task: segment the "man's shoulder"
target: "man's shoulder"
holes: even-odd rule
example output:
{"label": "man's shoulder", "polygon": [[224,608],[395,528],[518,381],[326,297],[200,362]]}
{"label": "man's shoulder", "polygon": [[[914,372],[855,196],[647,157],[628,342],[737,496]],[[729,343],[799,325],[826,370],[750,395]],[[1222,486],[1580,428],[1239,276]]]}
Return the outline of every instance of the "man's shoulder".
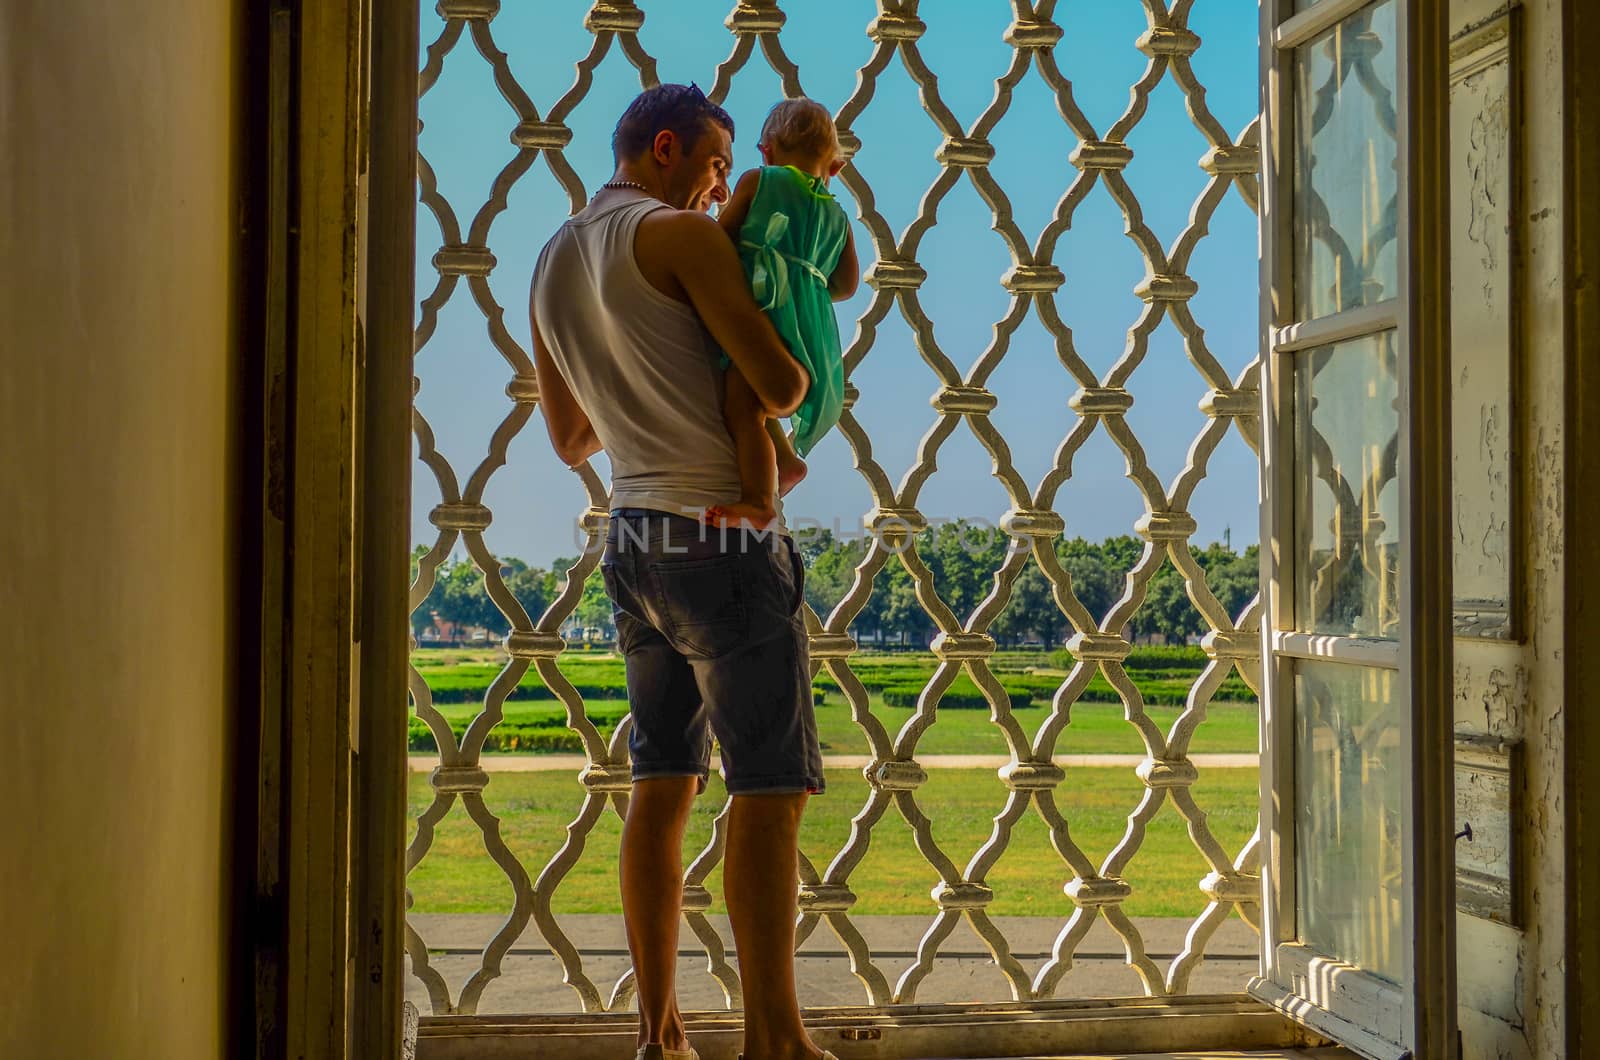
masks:
{"label": "man's shoulder", "polygon": [[693,239],[716,235],[721,236],[721,228],[709,214],[696,210],[678,210],[664,205],[643,215],[639,222],[641,229],[648,228],[656,232]]}
{"label": "man's shoulder", "polygon": [[[591,202],[562,222],[547,240],[541,252],[541,256],[554,249],[578,239],[585,230],[609,220],[616,220],[614,216],[623,213],[625,208],[634,203],[609,203],[599,206]],[[641,221],[653,214],[648,211],[640,216]],[[665,205],[657,203],[657,208]]]}
{"label": "man's shoulder", "polygon": [[588,227],[605,216],[606,211],[598,211],[590,204],[563,221],[543,244],[536,258],[533,279],[535,289],[539,288],[541,276],[547,272],[546,265],[552,258],[564,254],[569,255],[579,252],[576,247],[581,241],[581,233]]}
{"label": "man's shoulder", "polygon": [[700,211],[665,208],[652,211],[640,218],[635,245],[636,256],[642,265],[658,265],[676,273],[679,262],[701,259],[704,249],[716,243],[728,243],[728,237],[716,220]]}
{"label": "man's shoulder", "polygon": [[573,236],[574,223],[579,215],[567,219],[550,235],[540,250],[536,263],[540,263],[554,251],[558,250],[564,245],[570,242]]}
{"label": "man's shoulder", "polygon": [[560,254],[565,246],[571,242],[570,219],[560,226],[546,241],[537,255],[531,279],[531,292],[535,298],[546,283],[552,272],[548,266],[552,256]]}

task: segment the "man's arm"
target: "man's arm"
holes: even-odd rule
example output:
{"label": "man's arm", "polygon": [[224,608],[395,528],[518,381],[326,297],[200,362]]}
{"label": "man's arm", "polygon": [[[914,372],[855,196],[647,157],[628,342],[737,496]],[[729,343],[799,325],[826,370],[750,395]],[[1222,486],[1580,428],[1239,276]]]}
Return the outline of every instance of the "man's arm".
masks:
{"label": "man's arm", "polygon": [[560,459],[569,467],[575,467],[602,449],[588,416],[578,404],[546,348],[530,304],[530,318],[535,368],[539,391],[539,401],[551,442]]}
{"label": "man's arm", "polygon": [[648,247],[639,239],[635,249],[660,253],[709,332],[736,365],[772,417],[790,416],[803,401],[810,383],[806,371],[792,355],[753,298],[733,243],[714,220],[695,211],[658,212],[654,225],[648,217],[640,227],[640,235],[651,229]]}

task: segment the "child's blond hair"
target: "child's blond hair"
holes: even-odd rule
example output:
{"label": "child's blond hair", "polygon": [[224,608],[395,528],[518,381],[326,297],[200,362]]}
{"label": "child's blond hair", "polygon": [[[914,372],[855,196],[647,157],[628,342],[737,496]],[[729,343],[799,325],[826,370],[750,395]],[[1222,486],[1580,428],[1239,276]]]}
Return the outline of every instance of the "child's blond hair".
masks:
{"label": "child's blond hair", "polygon": [[782,100],[771,108],[762,128],[759,142],[780,151],[815,158],[839,154],[840,147],[833,117],[824,105],[804,97]]}

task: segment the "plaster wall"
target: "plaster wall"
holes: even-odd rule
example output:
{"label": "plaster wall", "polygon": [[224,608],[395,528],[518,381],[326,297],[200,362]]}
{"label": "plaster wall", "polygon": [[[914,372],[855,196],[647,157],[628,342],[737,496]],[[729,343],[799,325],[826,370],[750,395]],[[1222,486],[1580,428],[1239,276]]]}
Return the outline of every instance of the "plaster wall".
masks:
{"label": "plaster wall", "polygon": [[[1509,446],[1514,502],[1508,513],[1521,537],[1512,567],[1522,582],[1514,619],[1521,627],[1518,637],[1502,641],[1458,637],[1455,645],[1457,733],[1491,735],[1522,743],[1521,809],[1512,823],[1521,850],[1515,867],[1523,890],[1517,927],[1463,914],[1458,916],[1460,1021],[1466,1058],[1554,1058],[1563,1055],[1563,900],[1562,861],[1563,561],[1564,288],[1562,16],[1560,0],[1528,0],[1512,6],[1496,0],[1452,0],[1452,28],[1459,32],[1511,6],[1519,7],[1521,38],[1512,54],[1514,90],[1521,93],[1520,122],[1512,112],[1521,147],[1512,157],[1519,172],[1521,201],[1508,220],[1521,249],[1499,276],[1520,316],[1511,397],[1500,417],[1484,416],[1482,428],[1454,439],[1455,452],[1495,445]],[[1458,226],[1451,233],[1457,243],[1475,238]],[[1490,434],[1495,422],[1511,425],[1503,437]],[[1458,354],[1452,367],[1457,374],[1471,366]],[[1482,296],[1464,289],[1457,277],[1456,298]],[[1456,196],[1474,194],[1457,176]]]}
{"label": "plaster wall", "polygon": [[5,0],[0,15],[0,409],[0,661],[8,761],[0,775],[0,1056],[178,1060],[226,1055],[230,779],[237,403],[235,388],[240,6],[197,0],[110,4],[98,0]]}

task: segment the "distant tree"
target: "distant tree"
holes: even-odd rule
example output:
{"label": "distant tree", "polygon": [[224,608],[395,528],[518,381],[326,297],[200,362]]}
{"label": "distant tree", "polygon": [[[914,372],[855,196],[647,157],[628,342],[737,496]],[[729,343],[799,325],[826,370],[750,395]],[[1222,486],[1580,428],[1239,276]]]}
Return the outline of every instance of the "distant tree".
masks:
{"label": "distant tree", "polygon": [[613,604],[605,591],[603,580],[597,569],[586,583],[579,603],[573,614],[578,623],[585,628],[596,628],[600,630],[603,637],[609,638],[615,635]]}
{"label": "distant tree", "polygon": [[[993,574],[1005,563],[1011,538],[1002,530],[960,520],[929,529],[916,536],[917,554],[930,571],[939,596],[964,623],[993,589]],[[1094,544],[1080,537],[1056,541],[1056,556],[1071,578],[1073,593],[1099,624],[1125,591],[1125,573],[1143,557],[1145,542],[1128,534]],[[851,622],[850,631],[861,642],[925,645],[937,628],[917,597],[914,582],[899,559],[891,556],[876,578],[872,593]],[[443,564],[428,598],[412,617],[413,629],[420,635],[437,619],[460,630],[482,628],[499,637],[510,627],[486,592],[482,575],[468,559]],[[1015,645],[1033,638],[1054,647],[1073,632],[1044,573],[1030,559],[1013,585],[1011,597],[989,629],[1002,644]],[[825,528],[798,530],[795,539],[806,565],[806,602],[824,619],[849,590],[870,543],[862,539],[842,540]],[[1130,622],[1130,632],[1140,638],[1159,636],[1178,644],[1205,633],[1209,628],[1189,599],[1182,575],[1168,562],[1151,577],[1144,602]],[[1258,590],[1259,549],[1252,545],[1239,555],[1220,543],[1190,548],[1210,588],[1231,617],[1236,617]],[[573,557],[557,557],[546,570],[506,556],[499,571],[507,587],[535,622],[565,589],[568,569],[578,561]],[[612,608],[598,570],[590,575],[571,617],[572,623],[614,635]],[[429,547],[419,545],[411,555],[412,579]]]}
{"label": "distant tree", "polygon": [[1131,535],[1118,535],[1106,539],[1099,547],[1099,555],[1102,561],[1117,579],[1120,584],[1124,575],[1136,564],[1143,555],[1146,545],[1144,541]]}
{"label": "distant tree", "polygon": [[413,620],[414,624],[422,620],[424,628],[436,621],[453,627],[458,636],[477,628],[503,633],[507,624],[485,589],[482,575],[469,559],[461,558],[439,566],[434,589]]}
{"label": "distant tree", "polygon": [[[460,637],[475,629],[482,629],[492,636],[502,637],[510,630],[510,623],[489,595],[483,575],[469,558],[460,557],[440,565],[432,591],[411,616],[413,630],[419,636],[436,624]],[[526,610],[531,621],[536,621],[548,604],[549,597],[546,588],[549,573],[514,557],[506,557],[497,570],[507,588]],[[414,581],[421,560],[428,552],[427,546],[418,546],[411,556],[412,576]]]}
{"label": "distant tree", "polygon": [[[855,570],[865,553],[865,546],[860,541],[837,542],[830,531],[824,529],[806,536],[800,547],[805,564],[805,601],[819,617],[825,619],[854,583]],[[855,624],[861,627],[864,618],[870,619],[870,615],[858,615]]]}
{"label": "distant tree", "polygon": [[578,561],[578,557],[558,557],[551,561],[551,566],[544,579],[544,592],[548,600],[552,602],[564,591],[568,571]]}
{"label": "distant tree", "polygon": [[[413,634],[419,638],[433,623],[433,613],[441,606],[442,591],[436,584],[421,604],[412,611],[410,618]],[[419,544],[414,547],[410,556],[408,584],[415,584],[419,573],[421,561],[431,550],[431,546]]]}
{"label": "distant tree", "polygon": [[1123,592],[1124,579],[1109,569],[1098,548],[1079,538],[1058,547],[1057,552],[1063,566],[1071,576],[1073,592],[1097,623],[1103,622],[1106,614]]}
{"label": "distant tree", "polygon": [[539,568],[530,566],[516,557],[506,557],[501,566],[501,575],[508,589],[526,611],[531,622],[536,623],[548,606],[551,598],[546,588],[549,572]]}
{"label": "distant tree", "polygon": [[1002,531],[958,520],[924,532],[917,539],[918,554],[929,567],[940,597],[963,623],[993,589],[993,573],[1003,565],[1009,536]]}
{"label": "distant tree", "polygon": [[[859,640],[871,632],[878,646],[882,646],[888,634],[884,616],[886,576],[890,571],[887,566],[879,577],[851,624],[852,635]],[[852,571],[849,581],[842,586],[841,594],[848,591],[853,582],[854,576]],[[888,566],[898,566],[897,562],[891,559]],[[861,555],[865,555],[866,547],[860,546]]]}
{"label": "distant tree", "polygon": [[808,570],[821,559],[839,550],[841,546],[830,529],[818,526],[809,526],[795,529],[793,539]]}
{"label": "distant tree", "polygon": [[[613,605],[605,591],[603,576],[597,565],[584,583],[576,605],[566,620],[566,624],[574,624],[580,627],[599,629],[604,637],[615,636]],[[540,572],[541,586],[544,601],[541,611],[552,605],[567,589],[570,568],[579,561],[579,557],[556,557],[548,571]]]}
{"label": "distant tree", "polygon": [[1209,628],[1189,600],[1182,575],[1169,562],[1162,565],[1148,582],[1145,600],[1135,613],[1130,624],[1136,636],[1147,638],[1160,634],[1170,643],[1185,643],[1192,636],[1199,636]]}
{"label": "distant tree", "polygon": [[1205,570],[1207,583],[1231,619],[1237,619],[1242,610],[1259,592],[1259,546],[1249,545],[1241,556],[1224,547],[1214,544],[1203,550],[1197,550],[1196,557]]}
{"label": "distant tree", "polygon": [[1035,563],[1029,562],[1013,584],[1011,597],[1006,607],[989,629],[1002,646],[1011,647],[1018,645],[1030,636],[1036,637],[1045,647],[1056,647],[1071,628],[1064,614],[1056,604],[1051,583]]}
{"label": "distant tree", "polygon": [[879,613],[882,630],[896,637],[899,643],[922,646],[931,636],[934,628],[932,620],[915,595],[915,584],[902,563],[892,559],[880,575],[881,609]]}

